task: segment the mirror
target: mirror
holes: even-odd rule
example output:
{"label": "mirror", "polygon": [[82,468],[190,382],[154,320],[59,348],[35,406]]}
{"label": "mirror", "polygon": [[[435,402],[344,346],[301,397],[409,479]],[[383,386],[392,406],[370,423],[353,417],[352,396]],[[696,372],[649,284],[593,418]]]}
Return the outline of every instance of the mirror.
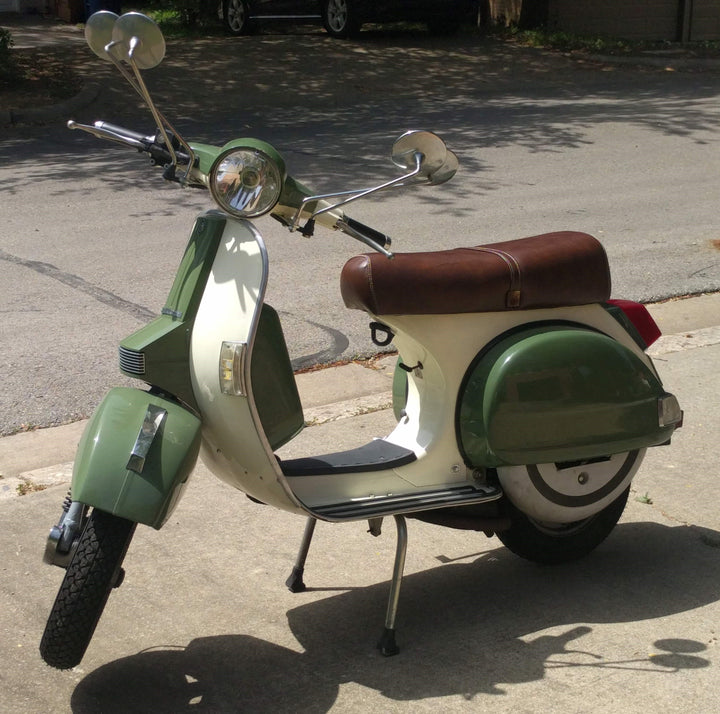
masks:
{"label": "mirror", "polygon": [[392,155],[392,162],[403,170],[410,171],[415,170],[415,153],[421,153],[422,157],[419,176],[432,181],[431,176],[445,164],[449,152],[441,138],[432,132],[416,130],[407,132],[397,139],[393,146]]}
{"label": "mirror", "polygon": [[119,17],[112,28],[112,41],[124,50],[119,54],[127,62],[131,57],[139,69],[150,69],[156,66],[163,60],[165,53],[165,42],[162,32],[156,23],[148,17],[138,12],[128,12]]}
{"label": "mirror", "polygon": [[87,21],[84,32],[87,43],[90,48],[97,56],[106,61],[111,61],[105,48],[112,40],[113,29],[118,15],[109,11],[103,10],[93,14]]}
{"label": "mirror", "polygon": [[456,173],[459,167],[459,161],[455,153],[449,150],[447,150],[446,158],[442,165],[428,177],[429,181],[432,185],[438,185],[450,180]]}

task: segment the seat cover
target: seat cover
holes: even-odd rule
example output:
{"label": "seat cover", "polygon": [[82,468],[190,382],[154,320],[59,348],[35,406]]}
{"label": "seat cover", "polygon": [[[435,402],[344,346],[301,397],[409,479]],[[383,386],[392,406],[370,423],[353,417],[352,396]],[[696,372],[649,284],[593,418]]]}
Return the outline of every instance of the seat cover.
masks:
{"label": "seat cover", "polygon": [[611,283],[607,257],[601,244],[590,235],[579,232],[555,232],[511,241],[434,252],[396,253],[392,260],[378,253],[355,256],[346,263],[341,274],[341,291],[346,307],[364,310],[376,315],[447,314],[570,306],[606,301],[610,295]]}

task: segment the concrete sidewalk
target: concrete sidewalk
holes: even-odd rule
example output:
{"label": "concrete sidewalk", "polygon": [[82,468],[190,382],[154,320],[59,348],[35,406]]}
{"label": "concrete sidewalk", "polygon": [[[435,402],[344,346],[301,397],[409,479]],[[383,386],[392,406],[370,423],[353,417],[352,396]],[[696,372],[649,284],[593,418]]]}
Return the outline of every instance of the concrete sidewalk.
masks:
{"label": "concrete sidewalk", "polygon": [[[125,563],[127,577],[122,587],[113,593],[82,665],[70,672],[57,672],[43,665],[36,648],[63,573],[40,562],[47,531],[58,516],[64,485],[0,501],[2,566],[0,657],[3,663],[0,709],[8,713],[49,712],[368,712],[581,712],[714,711],[720,691],[717,623],[720,619],[720,461],[717,457],[717,369],[720,359],[720,295],[711,295],[651,307],[661,326],[680,326],[654,348],[656,364],[668,388],[677,394],[686,412],[685,424],[668,447],[651,450],[635,480],[633,495],[619,526],[605,544],[580,563],[544,569],[514,557],[493,538],[409,521],[410,542],[398,622],[399,657],[383,660],[373,648],[382,626],[394,548],[394,526],[387,520],[385,537],[370,539],[365,524],[319,525],[306,570],[307,593],[292,595],[284,588],[302,532],[303,519],[253,504],[199,467],[180,506],[161,532],[138,528]],[[389,358],[377,370],[353,364],[298,376],[307,412],[315,421],[292,446],[305,451],[309,438],[319,450],[351,447],[388,432],[394,422],[389,408]],[[76,425],[0,439],[0,466],[5,474],[11,459],[22,453],[16,471],[34,483],[41,468],[68,474],[68,466],[36,465],[44,460],[70,461]]]}

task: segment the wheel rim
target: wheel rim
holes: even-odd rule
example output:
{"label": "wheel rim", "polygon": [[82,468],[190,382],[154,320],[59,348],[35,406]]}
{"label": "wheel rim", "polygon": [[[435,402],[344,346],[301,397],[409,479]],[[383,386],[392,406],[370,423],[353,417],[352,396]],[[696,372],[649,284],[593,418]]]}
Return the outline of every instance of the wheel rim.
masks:
{"label": "wheel rim", "polygon": [[552,463],[521,466],[498,467],[498,474],[501,486],[512,503],[539,527],[544,524],[546,529],[553,524],[568,524],[582,523],[614,500],[630,483],[642,461],[646,449],[640,449],[603,458],[559,464]]}
{"label": "wheel rim", "polygon": [[245,7],[242,0],[228,0],[227,22],[230,29],[236,32],[241,31],[245,23],[246,18]]}
{"label": "wheel rim", "polygon": [[346,0],[329,0],[327,8],[327,21],[330,28],[336,32],[342,32],[346,28],[348,16],[348,8]]}

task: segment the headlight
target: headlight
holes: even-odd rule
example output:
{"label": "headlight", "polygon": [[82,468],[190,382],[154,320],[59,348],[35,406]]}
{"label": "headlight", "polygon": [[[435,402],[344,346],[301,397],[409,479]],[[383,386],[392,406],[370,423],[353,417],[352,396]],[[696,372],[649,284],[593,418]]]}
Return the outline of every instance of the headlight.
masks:
{"label": "headlight", "polygon": [[281,157],[268,145],[268,151],[252,146],[235,146],[224,151],[216,160],[211,168],[209,186],[214,199],[223,210],[233,215],[246,218],[256,217],[268,212],[275,206],[282,190],[284,177],[284,167]]}

